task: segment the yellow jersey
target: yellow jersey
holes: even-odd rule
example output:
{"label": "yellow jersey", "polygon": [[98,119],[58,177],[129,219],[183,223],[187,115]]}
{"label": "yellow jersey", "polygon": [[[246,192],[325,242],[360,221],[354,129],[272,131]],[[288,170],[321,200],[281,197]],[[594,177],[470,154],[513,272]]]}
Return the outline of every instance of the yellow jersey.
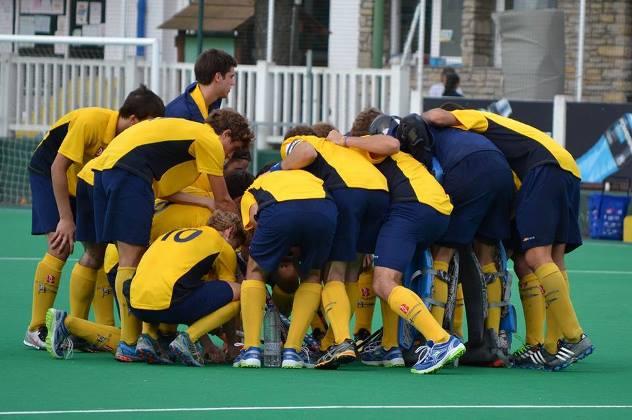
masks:
{"label": "yellow jersey", "polygon": [[283,159],[292,152],[293,148],[302,142],[310,143],[318,154],[316,159],[308,166],[303,169],[313,174],[324,181],[324,186],[329,190],[340,188],[358,188],[370,190],[379,190],[388,191],[388,185],[386,179],[374,166],[370,164],[354,149],[339,146],[323,138],[312,136],[297,136],[286,139],[281,146],[281,155]]}
{"label": "yellow jersey", "polygon": [[58,152],[73,162],[67,172],[68,185],[69,191],[72,196],[76,195],[77,174],[81,170],[85,163],[100,155],[115,136],[119,113],[110,109],[98,108],[81,108],[67,114],[54,123],[34,152],[29,165],[30,170],[41,175],[50,176],[50,169]]}
{"label": "yellow jersey", "polygon": [[187,228],[169,232],[158,238],[148,249],[141,260],[132,281],[130,291],[131,306],[138,309],[153,310],[160,310],[167,309],[187,296],[191,290],[200,286],[206,281],[218,279],[226,281],[236,281],[236,254],[228,242],[213,228],[205,226],[195,228]]}
{"label": "yellow jersey", "polygon": [[252,229],[254,225],[251,220],[250,215],[250,210],[255,203],[258,207],[258,211],[272,204],[279,202],[295,200],[316,199],[323,199],[327,197],[326,193],[323,186],[323,181],[305,170],[280,170],[260,175],[245,192],[241,200],[241,207],[242,221],[245,229]]}
{"label": "yellow jersey", "polygon": [[387,180],[392,203],[405,202],[419,202],[430,206],[442,214],[450,215],[453,209],[450,199],[440,184],[425,167],[411,155],[401,151],[389,156],[374,157],[371,153],[358,149],[354,149],[368,161],[375,165]]}
{"label": "yellow jersey", "polygon": [[483,134],[497,146],[505,156],[510,166],[517,177],[521,181],[530,169],[537,166],[547,164],[554,164],[578,178],[582,178],[579,169],[571,154],[545,133],[533,127],[515,120],[497,115],[489,112],[474,110],[455,110],[451,112],[460,123],[457,128],[474,131]]}
{"label": "yellow jersey", "polygon": [[127,129],[113,140],[110,145],[95,163],[93,170],[101,171],[113,168],[120,168],[130,172],[152,183],[157,197],[163,197],[173,194],[194,183],[201,173],[214,176],[222,176],[225,154],[220,139],[209,125],[176,118],[158,118],[141,122]]}

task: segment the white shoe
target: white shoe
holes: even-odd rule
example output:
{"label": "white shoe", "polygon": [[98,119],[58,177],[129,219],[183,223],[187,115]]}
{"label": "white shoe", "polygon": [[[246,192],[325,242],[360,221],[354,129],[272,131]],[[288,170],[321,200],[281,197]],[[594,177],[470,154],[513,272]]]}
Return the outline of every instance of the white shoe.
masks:
{"label": "white shoe", "polygon": [[46,345],[45,341],[47,333],[46,327],[42,326],[34,331],[30,331],[27,329],[23,342],[27,346],[39,350],[46,350]]}

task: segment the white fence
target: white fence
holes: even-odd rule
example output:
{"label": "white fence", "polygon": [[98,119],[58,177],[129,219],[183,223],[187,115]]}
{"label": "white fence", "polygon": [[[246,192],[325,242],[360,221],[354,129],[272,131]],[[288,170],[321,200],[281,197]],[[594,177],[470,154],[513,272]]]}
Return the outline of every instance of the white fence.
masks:
{"label": "white fence", "polygon": [[[0,98],[0,136],[5,137],[26,132],[43,132],[56,120],[72,109],[91,106],[118,108],[128,92],[141,83],[156,86],[166,103],[177,96],[194,78],[192,64],[164,63],[160,65],[158,81],[150,84],[153,69],[151,64],[138,60],[113,61],[57,58],[53,57],[25,57],[4,54],[0,56],[0,89],[3,93]],[[270,127],[266,133],[273,136],[282,135],[279,127],[273,128],[276,123],[310,123],[327,120],[342,130],[348,130],[355,115],[367,106],[375,106],[386,112],[399,113],[407,109],[409,100],[408,69],[358,69],[343,71],[324,68],[288,67],[260,62],[256,65],[238,65],[237,70],[237,81],[227,101],[227,105],[237,110],[256,124]],[[258,147],[266,147],[261,142]]]}

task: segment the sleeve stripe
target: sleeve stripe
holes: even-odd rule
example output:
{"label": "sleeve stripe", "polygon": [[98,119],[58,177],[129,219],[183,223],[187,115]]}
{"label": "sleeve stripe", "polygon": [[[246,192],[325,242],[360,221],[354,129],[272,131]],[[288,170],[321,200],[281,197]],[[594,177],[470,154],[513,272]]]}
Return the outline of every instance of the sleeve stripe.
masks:
{"label": "sleeve stripe", "polygon": [[292,151],[298,144],[302,142],[302,140],[295,140],[286,146],[286,155],[289,155]]}

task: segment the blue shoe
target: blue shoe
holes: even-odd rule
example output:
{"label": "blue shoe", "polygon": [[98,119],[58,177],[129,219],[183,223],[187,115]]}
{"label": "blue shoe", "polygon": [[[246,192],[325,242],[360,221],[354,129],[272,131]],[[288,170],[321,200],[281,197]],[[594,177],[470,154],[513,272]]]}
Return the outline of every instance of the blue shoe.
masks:
{"label": "blue shoe", "polygon": [[425,374],[432,373],[437,371],[446,364],[451,362],[464,354],[466,349],[462,342],[456,336],[451,336],[445,343],[435,343],[429,341],[424,345],[419,347],[415,352],[420,354],[417,363],[412,367],[411,372],[417,374]]}
{"label": "blue shoe", "polygon": [[282,361],[281,368],[299,369],[305,366],[303,359],[299,353],[295,349],[291,348],[287,348],[283,350],[282,357]]}
{"label": "blue shoe", "polygon": [[204,367],[204,358],[202,352],[200,352],[198,346],[192,342],[189,336],[186,332],[181,332],[169,346],[170,350],[174,353],[179,361],[185,365],[189,366]]}
{"label": "blue shoe", "polygon": [[172,362],[169,358],[162,355],[162,351],[158,341],[153,339],[152,337],[147,334],[141,334],[136,345],[136,354],[149,364],[172,364]]}
{"label": "blue shoe", "polygon": [[246,350],[241,350],[239,356],[235,360],[232,367],[251,368],[260,368],[262,364],[263,354],[261,348],[257,347],[251,347]]}
{"label": "blue shoe", "polygon": [[144,362],[144,360],[136,351],[136,345],[129,345],[122,341],[120,341],[117,348],[115,355],[115,359],[121,362],[125,362],[129,363],[134,362]]}
{"label": "blue shoe", "polygon": [[46,337],[46,349],[54,358],[67,359],[72,356],[73,348],[73,344],[70,333],[63,323],[68,313],[53,308],[49,308],[46,314],[46,326],[48,330],[48,334]]}
{"label": "blue shoe", "polygon": [[360,354],[360,358],[363,364],[371,366],[396,367],[401,367],[405,366],[403,355],[399,347],[394,347],[388,350],[383,348],[380,343],[375,343],[377,344],[368,347]]}

